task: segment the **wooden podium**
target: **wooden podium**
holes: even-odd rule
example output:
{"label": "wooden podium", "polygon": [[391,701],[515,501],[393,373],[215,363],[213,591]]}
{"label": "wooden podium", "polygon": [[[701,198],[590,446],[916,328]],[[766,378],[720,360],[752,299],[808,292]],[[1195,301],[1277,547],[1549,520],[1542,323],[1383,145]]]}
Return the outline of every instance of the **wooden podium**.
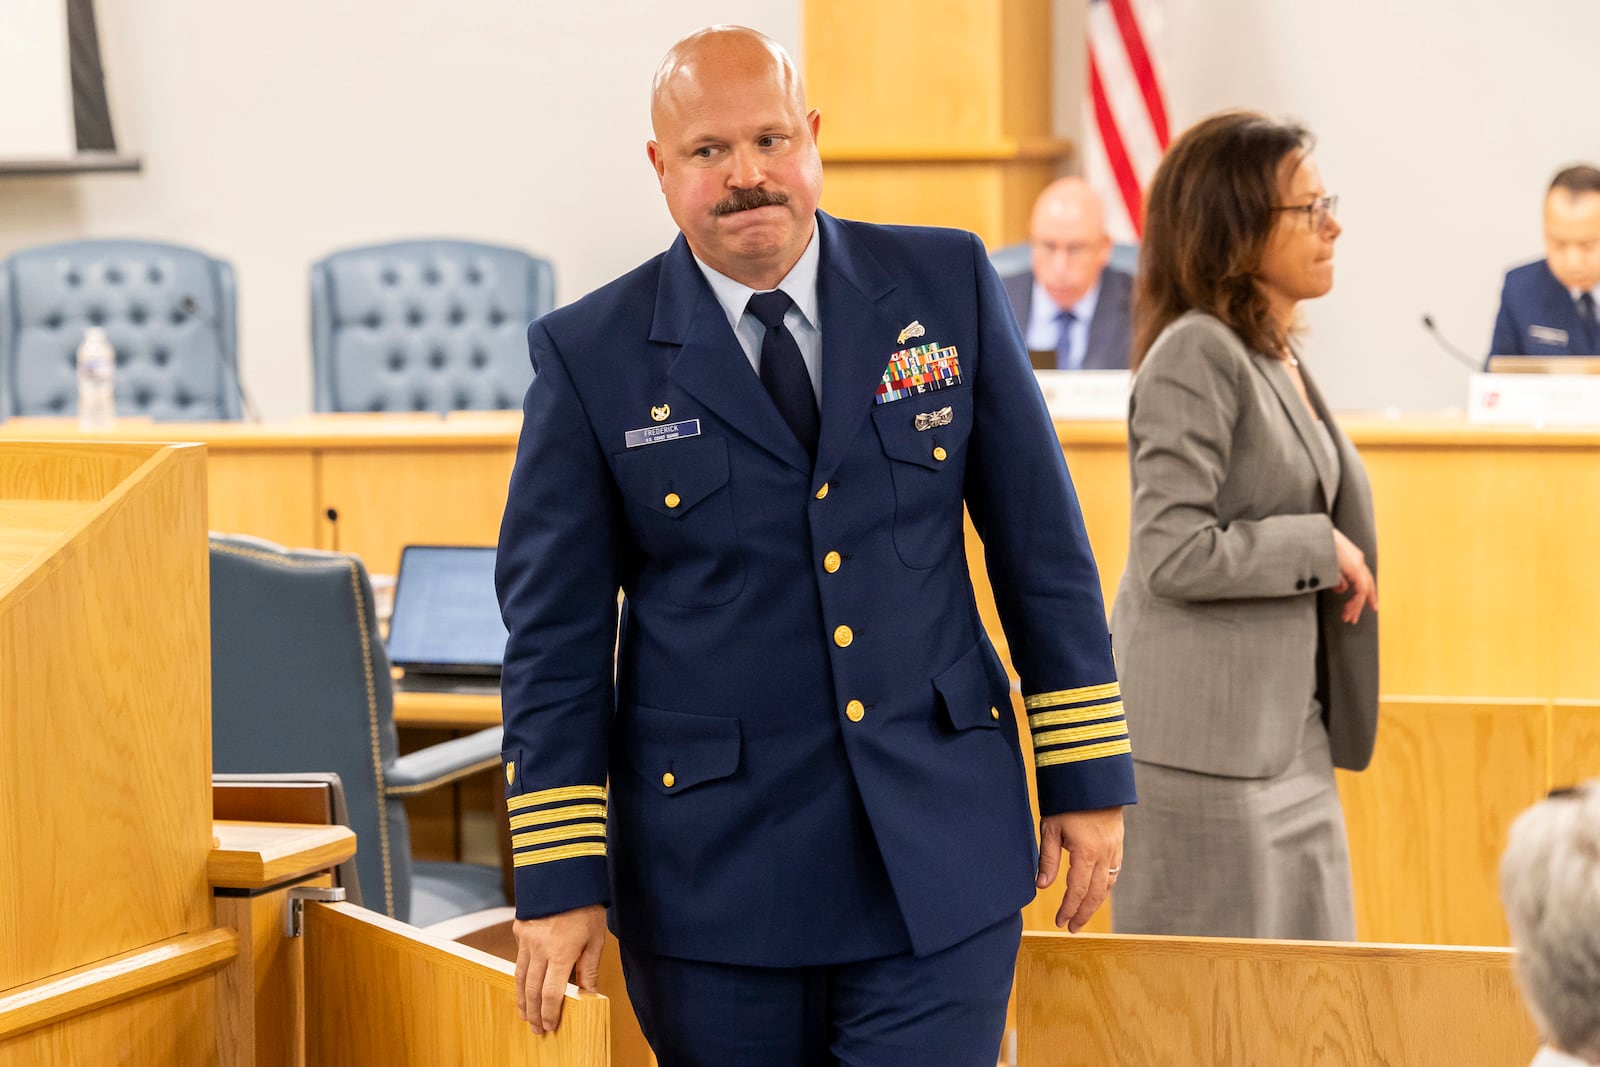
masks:
{"label": "wooden podium", "polygon": [[204,447],[121,443],[15,443],[0,448],[0,1065],[47,1063],[201,1064],[215,1060],[217,1014],[214,971],[236,955],[236,934],[214,926],[206,866],[211,844],[208,602]]}
{"label": "wooden podium", "polygon": [[[212,823],[206,447],[125,442],[15,442],[0,443],[0,1066],[115,1063],[127,1067],[256,1063],[423,1064],[469,1062],[596,1067],[609,1063],[609,1003],[598,995],[568,996],[565,1024],[554,1037],[535,1038],[516,1017],[512,964],[345,904],[305,904],[303,936],[290,951],[283,924],[250,922],[348,848],[284,856],[269,830]],[[214,903],[213,885],[234,891],[229,903]],[[217,849],[214,830],[231,839]]]}

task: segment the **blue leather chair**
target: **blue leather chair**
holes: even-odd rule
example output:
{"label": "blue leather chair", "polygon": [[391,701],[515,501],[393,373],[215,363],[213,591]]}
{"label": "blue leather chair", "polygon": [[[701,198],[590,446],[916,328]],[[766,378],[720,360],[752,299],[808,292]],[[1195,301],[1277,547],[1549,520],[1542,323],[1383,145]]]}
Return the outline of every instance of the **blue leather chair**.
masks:
{"label": "blue leather chair", "polygon": [[286,548],[250,537],[213,534],[210,543],[214,771],[228,773],[334,772],[343,780],[350,826],[357,834],[357,865],[366,907],[420,927],[506,903],[502,870],[484,865],[412,861],[403,798],[500,766],[501,730],[492,728],[398,757],[390,666],[379,634],[370,582],[361,561],[349,555]]}
{"label": "blue leather chair", "polygon": [[0,418],[16,415],[73,415],[77,405],[76,350],[89,326],[103,327],[116,351],[115,397],[118,414],[185,420],[236,419],[240,417],[235,284],[231,264],[188,247],[139,240],[83,240],[25,249],[0,262]]}
{"label": "blue leather chair", "polygon": [[554,306],[554,274],[550,263],[513,248],[454,240],[418,240],[348,249],[330,255],[311,267],[312,340],[315,408],[319,411],[369,412],[513,409],[519,407],[532,375],[526,344],[526,326]]}

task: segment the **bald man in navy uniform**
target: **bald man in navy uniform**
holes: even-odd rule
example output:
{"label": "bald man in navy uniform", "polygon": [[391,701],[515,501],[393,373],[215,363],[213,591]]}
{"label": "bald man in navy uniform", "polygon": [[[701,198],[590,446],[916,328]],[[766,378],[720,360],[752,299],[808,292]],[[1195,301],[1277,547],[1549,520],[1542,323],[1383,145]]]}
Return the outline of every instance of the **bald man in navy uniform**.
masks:
{"label": "bald man in navy uniform", "polygon": [[[994,1064],[1020,932],[1019,910],[1070,856],[1058,922],[1078,930],[1105,898],[1121,862],[1122,806],[1134,800],[1131,759],[1096,571],[1071,483],[1004,293],[977,238],[964,232],[848,223],[820,212],[819,120],[785,51],[753,30],[713,26],[674,45],[655,78],[649,156],[681,236],[665,254],[529,328],[535,370],[501,535],[497,581],[509,635],[504,665],[505,773],[515,861],[519,1007],[536,1032],[557,1027],[565,983],[593,987],[607,914],[620,943],[630,998],[661,1064]],[[1036,847],[1008,678],[978,618],[964,552],[963,504],[984,540],[991,582],[1026,696],[1043,821]]]}

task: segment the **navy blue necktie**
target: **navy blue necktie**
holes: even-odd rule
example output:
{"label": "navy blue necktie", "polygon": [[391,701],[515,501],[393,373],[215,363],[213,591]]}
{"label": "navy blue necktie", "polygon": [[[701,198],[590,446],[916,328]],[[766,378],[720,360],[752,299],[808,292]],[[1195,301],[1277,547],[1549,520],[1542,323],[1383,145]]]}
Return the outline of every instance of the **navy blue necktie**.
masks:
{"label": "navy blue necktie", "polygon": [[1600,354],[1600,324],[1597,319],[1595,298],[1591,292],[1584,292],[1577,301],[1580,318],[1584,325],[1586,345],[1582,354]]}
{"label": "navy blue necktie", "polygon": [[811,379],[796,341],[784,324],[784,315],[794,302],[781,289],[770,292],[753,294],[746,307],[766,328],[761,348],[759,376],[764,386],[797,439],[815,459],[819,428],[819,416]]}
{"label": "navy blue necktie", "polygon": [[1056,347],[1056,368],[1063,370],[1072,370],[1077,368],[1072,359],[1072,327],[1076,320],[1074,312],[1069,309],[1063,309],[1057,314],[1058,336]]}

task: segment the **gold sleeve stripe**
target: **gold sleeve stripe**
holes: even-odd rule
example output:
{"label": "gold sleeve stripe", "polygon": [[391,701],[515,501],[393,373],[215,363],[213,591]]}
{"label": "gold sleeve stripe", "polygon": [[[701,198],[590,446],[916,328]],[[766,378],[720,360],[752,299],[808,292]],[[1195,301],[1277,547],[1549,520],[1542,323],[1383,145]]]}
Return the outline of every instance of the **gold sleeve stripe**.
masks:
{"label": "gold sleeve stripe", "polygon": [[1031,729],[1036,731],[1046,727],[1118,717],[1123,714],[1124,709],[1122,701],[1113,702],[1066,709],[1038,712],[1029,715],[1029,724]]}
{"label": "gold sleeve stripe", "polygon": [[600,822],[588,822],[561,826],[539,831],[533,831],[514,835],[512,839],[513,848],[522,848],[562,841],[594,837],[604,837],[606,832],[605,824]]}
{"label": "gold sleeve stripe", "polygon": [[1039,733],[1034,735],[1033,739],[1036,749],[1048,746],[1106,738],[1123,737],[1127,736],[1127,728],[1124,719],[1111,722]]}
{"label": "gold sleeve stripe", "polygon": [[1126,737],[1116,740],[1094,745],[1063,749],[1056,749],[1044,752],[1035,752],[1035,767],[1042,768],[1062,764],[1085,761],[1113,756],[1131,752],[1131,743]]}
{"label": "gold sleeve stripe", "polygon": [[526,852],[513,853],[513,860],[516,867],[522,867],[587,856],[606,857],[606,847],[604,842],[588,842]]}
{"label": "gold sleeve stripe", "polygon": [[595,804],[580,804],[528,812],[510,818],[510,828],[514,831],[524,829],[533,826],[579,819],[596,819],[603,820],[607,817],[605,805]]}
{"label": "gold sleeve stripe", "polygon": [[1094,700],[1102,700],[1120,696],[1120,682],[1114,682],[1036,694],[1025,697],[1025,706],[1029,711]]}
{"label": "gold sleeve stripe", "polygon": [[579,785],[545,790],[511,797],[507,799],[508,811],[516,811],[520,809],[561,802],[582,800],[605,801],[606,795],[604,786]]}

